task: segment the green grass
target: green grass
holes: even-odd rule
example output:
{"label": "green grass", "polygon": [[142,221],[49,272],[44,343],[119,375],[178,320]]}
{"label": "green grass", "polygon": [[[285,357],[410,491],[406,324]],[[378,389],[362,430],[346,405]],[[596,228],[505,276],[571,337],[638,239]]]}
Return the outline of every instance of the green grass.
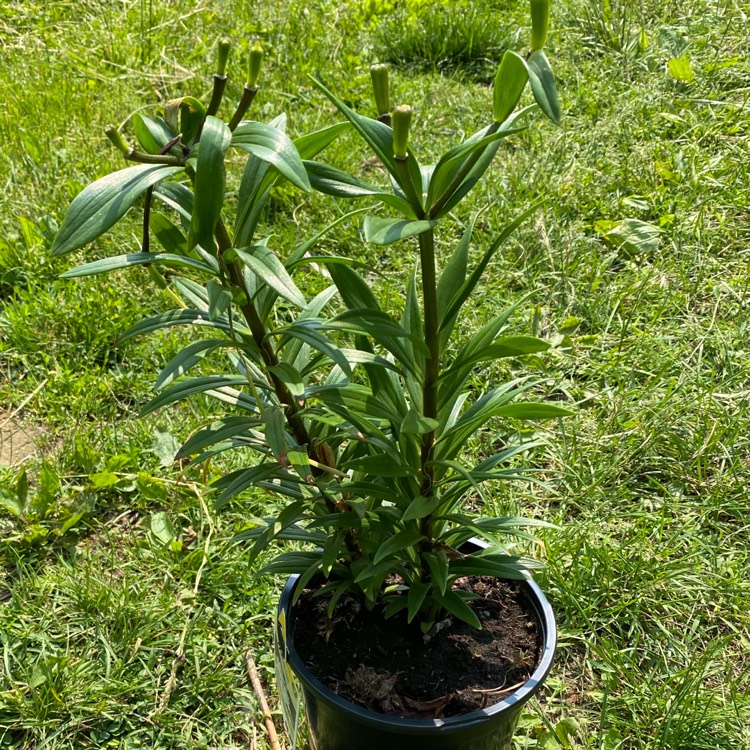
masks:
{"label": "green grass", "polygon": [[[555,4],[549,48],[566,112],[561,130],[538,119],[511,143],[473,199],[482,238],[532,199],[545,195],[548,206],[524,225],[489,269],[483,298],[461,330],[474,331],[501,305],[528,291],[535,294],[514,320],[518,332],[535,331],[558,344],[548,356],[527,362],[544,381],[545,395],[577,404],[576,416],[539,430],[550,446],[534,458],[555,491],[526,486],[494,488],[488,499],[498,513],[523,511],[561,525],[544,535],[549,565],[541,579],[560,618],[560,655],[543,698],[525,713],[518,748],[568,747],[595,750],[726,750],[750,746],[750,502],[748,295],[750,50],[741,0],[642,2],[561,1]],[[370,113],[367,66],[382,54],[394,54],[393,100],[413,103],[425,161],[485,123],[491,100],[483,61],[508,42],[505,31],[524,11],[521,3],[468,4],[461,19],[421,4],[299,2],[106,3],[28,0],[0,9],[0,144],[0,426],[7,415],[46,429],[44,453],[25,462],[32,508],[23,521],[0,509],[0,748],[195,748],[266,747],[261,717],[244,672],[249,649],[272,686],[271,624],[277,584],[248,574],[248,550],[227,540],[270,500],[252,495],[216,514],[201,502],[200,476],[163,463],[156,430],[181,440],[217,408],[207,402],[138,419],[156,373],[185,333],[115,345],[118,332],[168,302],[143,271],[79,282],[56,278],[73,260],[49,258],[50,241],[67,203],[88,180],[120,165],[102,130],[159,99],[209,91],[212,45],[224,34],[238,40],[238,58],[257,36],[269,50],[256,116],[267,119],[287,110],[293,134],[328,124],[334,117],[306,76],[318,72],[353,105]],[[279,192],[268,220],[278,248],[299,241],[344,209],[328,199]],[[633,255],[604,242],[601,223],[635,217],[663,228],[659,248]],[[364,259],[397,283],[415,262],[409,251],[389,257],[363,243],[354,223],[330,249]],[[444,20],[468,34],[478,16],[498,20],[481,27],[489,46],[446,52]],[[139,225],[136,219],[86,250],[87,259],[134,248]],[[326,156],[341,166],[358,171],[365,157],[344,138]],[[17,496],[20,468],[0,467],[0,498]],[[671,58],[687,58],[694,80],[677,80],[668,71]],[[478,384],[501,373],[477,373]],[[160,526],[165,511],[174,529]]]}

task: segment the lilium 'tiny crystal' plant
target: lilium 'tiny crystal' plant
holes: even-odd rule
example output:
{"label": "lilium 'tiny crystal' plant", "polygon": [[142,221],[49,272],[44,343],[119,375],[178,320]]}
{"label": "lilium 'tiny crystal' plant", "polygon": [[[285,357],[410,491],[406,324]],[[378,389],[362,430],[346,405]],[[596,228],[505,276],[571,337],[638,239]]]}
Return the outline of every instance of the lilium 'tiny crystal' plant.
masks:
{"label": "lilium 'tiny crystal' plant", "polygon": [[[134,147],[114,128],[107,135],[133,165],[88,185],[71,203],[54,244],[55,255],[80,249],[107,231],[140,201],[143,206],[143,233],[139,251],[89,262],[65,273],[67,277],[88,276],[141,265],[180,302],[177,307],[140,322],[119,340],[176,326],[188,326],[197,337],[172,358],[157,378],[155,395],[144,414],[200,393],[217,398],[227,413],[191,435],[176,457],[200,463],[228,449],[249,449],[258,459],[212,482],[217,508],[253,487],[268,489],[284,500],[276,516],[253,520],[240,538],[252,541],[254,557],[276,539],[307,543],[309,550],[283,552],[262,571],[303,576],[299,592],[309,580],[323,579],[319,594],[330,596],[329,614],[344,593],[353,592],[370,605],[382,601],[386,617],[402,611],[426,631],[447,612],[478,627],[469,592],[452,586],[459,577],[478,575],[522,578],[539,563],[510,553],[510,538],[531,538],[525,528],[542,524],[529,519],[486,517],[465,510],[467,496],[481,497],[484,483],[525,477],[514,459],[532,444],[514,443],[479,461],[464,460],[465,444],[492,419],[552,419],[570,413],[560,406],[524,398],[535,382],[521,376],[478,394],[467,384],[476,369],[496,360],[545,351],[549,345],[538,337],[505,334],[515,304],[468,337],[459,338],[457,325],[495,254],[517,227],[539,207],[536,203],[508,222],[470,264],[474,221],[452,249],[437,248],[436,229],[483,177],[505,139],[520,131],[520,121],[537,106],[556,123],[560,115],[554,77],[543,49],[547,20],[533,2],[532,50],[527,57],[506,51],[495,78],[492,122],[429,166],[421,165],[411,146],[411,107],[390,108],[387,67],[372,67],[377,120],[355,112],[318,81],[316,85],[345,119],[339,124],[291,140],[282,116],[267,124],[245,118],[256,92],[262,51],[256,47],[250,55],[245,92],[227,122],[217,116],[224,97],[229,46],[221,42],[211,99],[207,105],[189,96],[167,102],[161,116],[133,115]],[[286,180],[303,191],[315,190],[342,198],[368,198],[384,211],[365,215],[363,230],[367,243],[415,248],[415,272],[405,285],[400,317],[389,312],[351,259],[316,252],[317,242],[351,214],[322,229],[301,246],[279,253],[270,239],[259,236],[260,218],[273,188]],[[377,187],[315,158],[344,131],[354,131],[389,173],[390,185]],[[248,153],[232,217],[226,194],[226,159],[230,149]],[[326,268],[333,285],[309,299],[294,278],[313,266]],[[192,377],[190,369],[218,353],[227,354],[234,370]],[[467,554],[461,547],[474,535],[490,543],[487,548]],[[528,83],[537,104],[516,110]]]}

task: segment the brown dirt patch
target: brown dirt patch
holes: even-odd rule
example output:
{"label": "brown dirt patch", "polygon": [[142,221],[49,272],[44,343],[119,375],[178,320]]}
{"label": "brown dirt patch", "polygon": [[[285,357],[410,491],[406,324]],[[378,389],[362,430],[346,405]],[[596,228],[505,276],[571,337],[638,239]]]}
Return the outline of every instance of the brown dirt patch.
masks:
{"label": "brown dirt patch", "polygon": [[0,409],[0,467],[15,467],[30,458],[39,455],[40,446],[49,434],[43,427],[27,423],[11,418],[10,413]]}

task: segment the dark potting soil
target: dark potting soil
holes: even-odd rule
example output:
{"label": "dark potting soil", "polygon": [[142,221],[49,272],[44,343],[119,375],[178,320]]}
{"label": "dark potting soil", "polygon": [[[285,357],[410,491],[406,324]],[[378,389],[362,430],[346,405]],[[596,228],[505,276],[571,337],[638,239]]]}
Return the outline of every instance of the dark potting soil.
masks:
{"label": "dark potting soil", "polygon": [[408,625],[403,613],[386,620],[378,609],[369,611],[353,597],[345,597],[337,604],[332,620],[326,614],[327,598],[313,596],[314,591],[306,590],[295,605],[292,631],[295,648],[305,664],[322,683],[349,701],[386,714],[411,718],[442,718],[469,712],[497,703],[528,679],[540,659],[541,639],[538,625],[529,603],[518,582],[482,577],[469,577],[459,583],[480,596],[471,604],[483,627],[478,630],[453,617],[440,623],[431,637],[424,637],[416,621]]}

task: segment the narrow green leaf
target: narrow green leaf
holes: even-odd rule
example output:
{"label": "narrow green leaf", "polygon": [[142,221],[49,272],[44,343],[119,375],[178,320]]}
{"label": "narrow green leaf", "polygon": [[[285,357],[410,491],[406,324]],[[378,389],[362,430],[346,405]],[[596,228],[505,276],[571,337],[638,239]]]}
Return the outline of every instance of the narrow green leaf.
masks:
{"label": "narrow green leaf", "polygon": [[337,288],[344,303],[350,310],[361,308],[379,311],[380,305],[370,287],[355,270],[347,266],[337,265],[329,267],[329,272],[333,281]]}
{"label": "narrow green leaf", "polygon": [[267,369],[276,376],[288,389],[294,397],[303,400],[305,393],[305,385],[302,377],[298,370],[285,361]]}
{"label": "narrow green leaf", "polygon": [[[151,154],[159,154],[162,148],[175,137],[176,133],[171,130],[164,119],[160,117],[151,117],[136,113],[132,119],[132,123],[134,132],[138,141],[145,152]],[[181,153],[179,147],[173,146],[169,153],[177,154]]]}
{"label": "narrow green leaf", "polygon": [[481,624],[477,616],[462,596],[455,591],[450,590],[443,595],[435,596],[434,599],[446,610],[461,620],[478,629],[481,629]]}
{"label": "narrow green leaf", "polygon": [[379,547],[373,559],[373,564],[378,564],[386,558],[406,549],[414,547],[425,539],[424,535],[415,530],[404,529],[398,532]]}
{"label": "narrow green leaf", "polygon": [[200,325],[220,329],[230,334],[235,333],[251,338],[251,333],[247,327],[235,322],[233,328],[229,326],[228,321],[224,319],[210,321],[207,310],[187,309],[179,309],[165,312],[141,321],[120,336],[117,341],[121,343],[136,336],[171,327],[177,325]]}
{"label": "narrow green leaf", "polygon": [[555,78],[547,57],[543,50],[539,49],[533,52],[526,61],[532,91],[539,107],[556,124],[560,124],[561,108],[558,96]]}
{"label": "narrow green leaf", "polygon": [[306,307],[307,302],[282,263],[271,249],[263,245],[253,245],[236,250],[237,256],[255,275],[276,292],[280,296],[301,308]]}
{"label": "narrow green leaf", "polygon": [[317,131],[297,137],[293,141],[295,147],[301,159],[311,159],[323,150],[342,134],[352,129],[350,122],[340,122]]}
{"label": "narrow green leaf", "polygon": [[322,571],[325,576],[329,576],[343,546],[347,531],[342,529],[328,537],[326,542],[323,548],[321,564]]}
{"label": "narrow green leaf", "polygon": [[374,476],[395,477],[404,477],[416,474],[415,470],[407,465],[401,464],[396,461],[392,457],[385,455],[369,455],[347,461],[342,464],[342,468],[366,473]]}
{"label": "narrow green leaf", "polygon": [[209,306],[209,320],[214,321],[223,315],[232,303],[232,292],[215,279],[210,279],[206,286],[208,294]]}
{"label": "narrow green leaf", "polygon": [[403,198],[376,188],[343,171],[327,165],[312,161],[304,161],[312,187],[316,190],[327,195],[345,198],[372,197],[384,204],[392,207],[403,214],[416,219],[414,211],[410,204]]}
{"label": "narrow green leaf", "polygon": [[419,496],[410,502],[402,516],[402,522],[421,519],[435,512],[442,502],[440,497],[427,497]]}
{"label": "narrow green leaf", "polygon": [[441,595],[444,595],[447,589],[448,580],[449,562],[446,552],[442,550],[425,553],[422,558],[427,562],[434,584]]}
{"label": "narrow green leaf", "polygon": [[325,355],[339,366],[347,376],[351,376],[351,368],[346,358],[339,348],[328,339],[321,331],[324,324],[320,319],[310,318],[312,319],[299,319],[290,325],[277,329],[274,333],[281,335],[281,346],[290,337],[298,339]]}
{"label": "narrow green leaf", "polygon": [[515,402],[517,403],[508,404],[495,410],[494,415],[499,416],[511,417],[519,419],[543,419],[569,416],[575,413],[571,410],[548,403],[540,402]]}
{"label": "narrow green leaf", "polygon": [[152,210],[149,219],[149,228],[151,233],[168,253],[183,255],[187,252],[187,239],[181,230],[176,226],[172,222],[164,213],[158,211]]}
{"label": "narrow green leaf", "polygon": [[519,129],[502,128],[478,138],[472,137],[446,153],[440,160],[433,170],[428,190],[427,204],[428,209],[436,203],[450,187],[456,175],[476,151],[486,149],[496,142],[521,131]]}
{"label": "narrow green leaf", "polygon": [[485,575],[503,578],[519,580],[528,578],[528,570],[544,568],[543,564],[533,559],[498,553],[496,554],[471,555],[458,560],[451,560],[450,565],[450,571],[451,575],[463,576],[468,575]]}
{"label": "narrow green leaf", "polygon": [[84,188],[71,203],[53,243],[51,254],[61,255],[81,248],[101,235],[113,226],[148,188],[170,176],[182,171],[183,167],[143,164],[117,171],[98,180]]}
{"label": "narrow green leaf", "polygon": [[444,371],[439,378],[439,382],[450,380],[457,376],[462,376],[466,369],[471,369],[475,365],[482,362],[490,362],[504,358],[524,356],[528,354],[546,351],[550,348],[549,342],[532,336],[509,336],[498,339],[487,347],[468,356],[458,356],[451,364],[450,368]]}
{"label": "narrow green leaf", "polygon": [[348,120],[379,158],[388,171],[396,180],[400,180],[399,170],[393,155],[393,140],[391,128],[381,122],[360,115],[335,96],[320,80],[313,78],[314,83]]}
{"label": "narrow green leaf", "polygon": [[462,235],[439,278],[437,290],[437,299],[438,317],[442,324],[440,334],[442,348],[446,345],[454,328],[457,314],[450,320],[445,320],[445,314],[451,302],[465,283],[471,239],[478,215],[471,222]]}
{"label": "narrow green leaf", "polygon": [[269,405],[264,408],[263,416],[265,428],[265,433],[268,444],[277,460],[281,460],[286,452],[288,446],[284,415],[282,407],[275,405]]}
{"label": "narrow green leaf", "polygon": [[416,409],[410,408],[402,422],[400,428],[400,433],[420,435],[432,432],[437,428],[438,424],[437,420],[422,416]]}
{"label": "narrow green leaf", "polygon": [[237,127],[231,137],[231,145],[249,152],[259,159],[273,165],[290,182],[303,190],[307,191],[311,189],[309,180],[300,156],[292,140],[280,129],[264,123],[254,122],[246,122]]}
{"label": "narrow green leaf", "polygon": [[204,123],[199,146],[194,186],[194,202],[191,229],[191,239],[208,251],[215,247],[214,233],[223,206],[226,181],[224,159],[232,138],[232,133],[224,122],[213,116],[208,116]]}
{"label": "narrow green leaf", "polygon": [[493,116],[496,122],[502,123],[509,117],[518,103],[529,79],[529,75],[525,61],[519,54],[511,50],[506,50],[499,66],[494,80],[493,103]]}
{"label": "narrow green leaf", "polygon": [[175,182],[163,182],[154,189],[154,196],[176,211],[180,216],[184,230],[188,231],[191,223],[194,200],[194,196],[192,190],[184,184]]}
{"label": "narrow green leaf", "polygon": [[427,594],[432,586],[428,583],[418,582],[410,585],[407,597],[408,604],[407,617],[407,621],[411,622],[417,614],[425,600]]}
{"label": "narrow green leaf", "polygon": [[121,269],[139,265],[150,264],[171,267],[182,267],[189,268],[211,274],[214,270],[204,262],[186,256],[169,253],[143,253],[139,252],[105,258],[80,265],[63,273],[61,278],[76,278],[108,273]]}
{"label": "narrow green leaf", "polygon": [[[223,490],[214,502],[214,508],[218,510],[230,500],[250,487],[257,486],[263,481],[277,478],[281,476],[287,477],[289,473],[278,464],[274,463],[265,463],[227,475],[223,479],[228,481],[213,483],[212,488]],[[299,507],[288,524],[291,524],[299,518]]]}
{"label": "narrow green leaf", "polygon": [[202,360],[208,353],[220,347],[237,345],[229,339],[201,339],[191,343],[176,354],[162,370],[155,381],[154,390],[161,390]]}
{"label": "narrow green leaf", "polygon": [[435,227],[438,222],[434,220],[423,220],[417,221],[365,216],[363,229],[366,241],[378,245],[386,245],[421,234]]}
{"label": "narrow green leaf", "polygon": [[180,448],[175,458],[178,460],[198,453],[206,448],[236,436],[247,434],[262,423],[258,419],[247,417],[229,417],[217,421],[193,434]]}
{"label": "narrow green leaf", "polygon": [[188,378],[178,382],[152,399],[141,411],[141,416],[151,413],[157,409],[185,398],[191,395],[227,386],[232,386],[246,383],[247,379],[239,375],[217,375],[194,378]]}
{"label": "narrow green leaf", "polygon": [[506,239],[532,214],[542,205],[541,200],[528,208],[507,225],[502,230],[487,250],[477,266],[455,295],[444,314],[440,323],[441,330],[451,325],[451,321],[457,316],[461,308],[471,294],[478,283],[491,259]]}

